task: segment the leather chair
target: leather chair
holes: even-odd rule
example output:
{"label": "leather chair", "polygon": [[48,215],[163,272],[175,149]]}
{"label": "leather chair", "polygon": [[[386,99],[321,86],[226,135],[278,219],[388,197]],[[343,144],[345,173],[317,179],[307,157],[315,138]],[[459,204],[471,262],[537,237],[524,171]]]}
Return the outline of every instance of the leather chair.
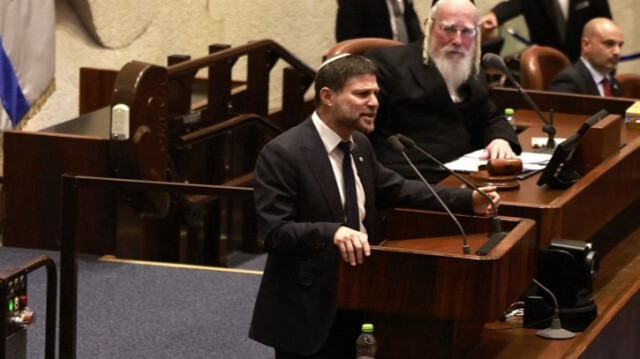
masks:
{"label": "leather chair", "polygon": [[401,42],[384,38],[357,38],[355,39],[351,39],[340,42],[333,46],[326,54],[325,58],[329,58],[343,53],[358,54],[364,54],[367,50],[378,47],[399,46],[404,44]]}
{"label": "leather chair", "polygon": [[549,85],[559,72],[570,65],[570,61],[566,55],[558,50],[553,48],[544,46],[532,45],[523,51],[520,58],[520,81],[523,88],[534,90],[546,90]]}
{"label": "leather chair", "polygon": [[622,73],[616,75],[616,78],[620,84],[622,88],[622,97],[624,97],[640,99],[640,74],[630,73]]}

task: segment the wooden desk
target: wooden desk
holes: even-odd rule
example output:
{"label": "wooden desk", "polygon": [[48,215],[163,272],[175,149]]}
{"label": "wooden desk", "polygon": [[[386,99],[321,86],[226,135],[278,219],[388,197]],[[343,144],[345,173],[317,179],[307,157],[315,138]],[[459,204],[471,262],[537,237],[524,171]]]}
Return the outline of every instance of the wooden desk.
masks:
{"label": "wooden desk", "polygon": [[[8,131],[4,133],[3,236],[4,244],[8,246],[56,250],[60,247],[61,193],[62,182],[61,175],[65,173],[75,173],[97,176],[112,176],[112,171],[108,162],[109,108],[105,108],[38,132],[18,131]],[[113,238],[115,234],[114,218],[115,204],[114,194],[108,195],[101,190],[87,189],[88,194],[81,196],[78,229],[79,233],[86,233],[89,239],[80,244],[80,251],[93,254],[114,253]]]}
{"label": "wooden desk", "polygon": [[640,236],[640,229],[637,218],[640,211],[640,202],[636,202],[590,239],[598,252],[604,254],[594,285],[594,298],[598,306],[598,317],[582,332],[577,333],[575,338],[567,340],[549,340],[536,336],[537,329],[524,329],[519,322],[494,322],[486,324],[480,339],[465,358],[470,359],[497,358],[501,359],[526,358],[552,359],[559,358],[640,358],[640,313]]}
{"label": "wooden desk", "polygon": [[[540,173],[520,181],[520,189],[500,192],[501,198],[500,215],[533,219],[538,223],[538,248],[548,245],[551,239],[559,238],[587,240],[608,223],[623,210],[640,199],[640,131],[628,130],[622,125],[620,137],[623,147],[589,171],[583,178],[567,190],[553,189],[537,186]],[[515,113],[515,121],[522,130],[518,135],[524,151],[531,151],[531,137],[546,137],[541,128],[542,122],[533,111],[521,110]],[[590,116],[580,115],[554,114],[557,138],[565,138],[575,133],[579,126]],[[447,185],[461,185],[460,181],[451,177],[442,182]]]}
{"label": "wooden desk", "polygon": [[[517,217],[535,219],[538,225],[538,248],[548,245],[551,239],[560,238],[590,241],[602,259],[599,272],[594,283],[594,298],[598,306],[598,317],[581,333],[571,340],[548,340],[536,336],[537,329],[523,329],[520,323],[508,323],[498,322],[486,323],[480,339],[467,354],[466,358],[565,358],[640,357],[640,345],[637,340],[640,334],[640,228],[640,131],[628,130],[622,126],[620,136],[622,147],[588,172],[583,178],[567,190],[542,188],[537,186],[538,174],[521,181],[519,190],[500,192],[502,199],[500,214]],[[516,112],[516,122],[522,130],[518,135],[525,150],[531,150],[530,141],[532,136],[546,136],[541,130],[541,122],[533,111],[524,110]],[[556,114],[557,137],[569,137],[588,116]],[[458,184],[457,180],[448,179],[444,182]]]}

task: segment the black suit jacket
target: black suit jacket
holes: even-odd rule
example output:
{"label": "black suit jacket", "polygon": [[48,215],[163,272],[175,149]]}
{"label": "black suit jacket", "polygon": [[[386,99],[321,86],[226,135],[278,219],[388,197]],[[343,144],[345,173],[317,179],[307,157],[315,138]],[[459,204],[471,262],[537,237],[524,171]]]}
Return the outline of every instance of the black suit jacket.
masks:
{"label": "black suit jacket", "polygon": [[[307,355],[315,353],[327,339],[336,311],[336,291],[339,251],[333,244],[334,233],[344,222],[345,215],[330,160],[312,120],[308,119],[268,143],[261,152],[256,165],[254,186],[260,233],[264,236],[268,257],[256,302],[249,336],[255,340],[281,350]],[[406,180],[396,173],[383,167],[376,161],[373,150],[365,135],[353,133],[355,148],[352,152],[365,193],[366,218],[364,223],[371,243],[376,243],[375,221],[377,208],[395,206],[430,208],[440,208],[434,197],[421,182]],[[454,211],[468,213],[471,209],[471,192],[457,188],[436,187],[441,197]]]}
{"label": "black suit jacket", "polygon": [[[377,64],[379,69],[378,83],[380,87],[379,100],[380,106],[376,120],[376,129],[369,137],[375,149],[378,160],[388,167],[408,178],[415,178],[416,175],[403,157],[387,145],[386,140],[390,135],[401,133],[412,138],[418,145],[442,162],[451,161],[465,154],[484,147],[497,137],[507,140],[516,154],[521,152],[521,147],[514,130],[490,100],[484,72],[470,79],[460,90],[466,94],[465,101],[457,105],[451,99],[444,80],[439,71],[432,63],[425,65],[422,58],[423,39],[407,45],[374,49],[364,54]],[[424,156],[410,154],[415,162],[417,167],[430,182],[435,182],[447,175]]]}
{"label": "black suit jacket", "polygon": [[604,17],[611,18],[611,12],[607,0],[570,0],[569,9],[569,18],[566,25],[566,41],[561,40],[555,16],[554,0],[510,0],[499,3],[491,10],[496,14],[499,24],[519,15],[523,15],[527,25],[531,42],[540,45],[553,47],[565,53],[573,63],[580,57],[580,40],[584,25],[591,19],[597,17]]}
{"label": "black suit jacket", "polygon": [[[338,0],[338,7],[335,34],[337,42],[343,41],[349,39],[367,37],[376,37],[392,39],[392,33],[389,10],[387,5],[386,0]],[[421,24],[418,18],[413,5],[413,0],[403,0],[405,9],[404,17],[410,42],[419,38],[423,35]]]}
{"label": "black suit jacket", "polygon": [[[572,66],[566,68],[557,75],[549,86],[548,91],[565,92],[600,96],[598,87],[591,74],[587,68],[581,60],[577,60]],[[622,96],[622,89],[620,84],[612,74],[610,77],[610,82],[611,92],[614,97],[618,97]]]}

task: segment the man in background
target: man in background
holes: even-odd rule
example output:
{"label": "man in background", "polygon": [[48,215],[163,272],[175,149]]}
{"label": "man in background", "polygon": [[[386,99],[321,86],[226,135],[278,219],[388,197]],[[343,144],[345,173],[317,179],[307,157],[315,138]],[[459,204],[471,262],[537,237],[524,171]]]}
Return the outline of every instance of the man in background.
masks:
{"label": "man in background", "polygon": [[580,40],[583,27],[591,19],[598,17],[604,17],[611,18],[611,12],[607,0],[507,0],[498,4],[486,15],[482,17],[479,23],[482,31],[492,31],[505,22],[519,15],[523,15],[528,28],[531,43],[543,46],[553,47],[563,52],[573,63],[580,57]]}
{"label": "man in background", "polygon": [[565,92],[610,97],[618,97],[622,95],[622,89],[614,75],[620,56],[620,50],[624,43],[622,29],[614,22],[607,18],[596,18],[591,20],[585,25],[581,40],[581,57],[572,65],[559,73],[549,86],[549,91]]}
{"label": "man in background", "polygon": [[338,0],[338,8],[335,33],[337,42],[355,38],[374,37],[391,39],[406,43],[414,41],[422,36],[422,31],[420,23],[413,6],[413,0]]}
{"label": "man in background", "polygon": [[[490,100],[485,75],[480,66],[480,41],[476,26],[478,18],[474,4],[468,0],[440,0],[433,5],[426,21],[426,37],[405,46],[379,48],[371,50],[365,54],[379,66],[380,106],[376,120],[376,130],[369,135],[376,152],[377,158],[386,166],[409,178],[417,177],[403,157],[388,146],[386,140],[391,135],[401,133],[412,138],[418,145],[442,162],[448,162],[475,150],[484,149],[484,158],[489,159],[513,157],[522,151],[514,130]],[[417,168],[431,182],[437,182],[449,174],[423,156],[414,158]]]}
{"label": "man in background", "polygon": [[[358,55],[339,55],[328,60],[318,70],[315,81],[316,111],[304,121],[269,142],[260,153],[254,173],[254,190],[259,232],[265,238],[264,245],[268,255],[253,315],[249,337],[274,348],[276,358],[355,359],[355,342],[360,332],[363,318],[362,312],[336,308],[338,261],[342,260],[353,266],[361,264],[370,253],[370,243],[379,243],[380,237],[375,231],[377,224],[376,208],[403,207],[442,209],[438,201],[422,182],[408,180],[381,165],[376,159],[371,145],[364,134],[373,130],[378,103],[377,98],[376,67],[370,60]],[[491,206],[479,192],[459,188],[432,186],[453,212],[492,214]],[[493,187],[481,188],[494,202],[499,203],[499,196]]]}

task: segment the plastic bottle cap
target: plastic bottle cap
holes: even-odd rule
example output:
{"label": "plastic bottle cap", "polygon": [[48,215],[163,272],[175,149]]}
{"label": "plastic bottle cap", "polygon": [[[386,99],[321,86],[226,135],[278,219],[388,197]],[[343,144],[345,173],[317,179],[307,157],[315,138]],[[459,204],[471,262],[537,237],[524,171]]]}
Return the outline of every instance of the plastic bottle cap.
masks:
{"label": "plastic bottle cap", "polygon": [[373,332],[374,326],[374,325],[370,323],[366,323],[362,325],[362,331],[365,332]]}
{"label": "plastic bottle cap", "polygon": [[506,108],[505,110],[505,114],[508,115],[513,115],[514,113],[514,109],[512,108]]}

